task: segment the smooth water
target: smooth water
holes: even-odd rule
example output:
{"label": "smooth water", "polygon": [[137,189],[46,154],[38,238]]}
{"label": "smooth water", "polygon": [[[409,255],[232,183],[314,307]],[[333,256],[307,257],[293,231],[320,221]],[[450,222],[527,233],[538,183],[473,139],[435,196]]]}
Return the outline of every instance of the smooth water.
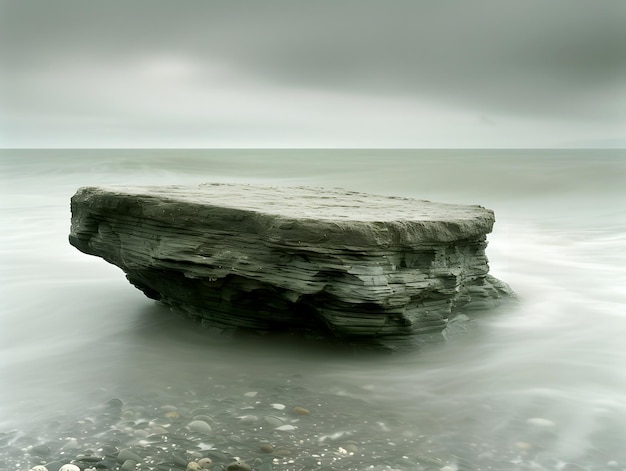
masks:
{"label": "smooth water", "polygon": [[[189,398],[218,396],[234,409],[253,410],[274,400],[311,409],[311,436],[291,435],[305,455],[329,437],[349,436],[360,448],[360,463],[396,469],[419,469],[417,456],[432,456],[453,469],[626,469],[626,156],[624,151],[421,151],[357,150],[349,151],[195,150],[76,150],[20,151],[2,150],[0,160],[0,432],[13,430],[32,435],[43,434],[44,424],[63,417],[70,422],[112,398],[152,401],[157,405],[189,402]],[[126,281],[120,269],[81,253],[68,244],[70,198],[79,186],[106,184],[194,184],[208,181],[332,187],[464,204],[480,204],[495,210],[497,222],[487,251],[492,274],[510,284],[520,297],[520,304],[477,319],[474,328],[442,344],[429,345],[419,351],[393,353],[359,352],[296,339],[245,335],[229,336],[212,333],[150,301]],[[257,392],[257,400],[248,403],[248,392]]]}

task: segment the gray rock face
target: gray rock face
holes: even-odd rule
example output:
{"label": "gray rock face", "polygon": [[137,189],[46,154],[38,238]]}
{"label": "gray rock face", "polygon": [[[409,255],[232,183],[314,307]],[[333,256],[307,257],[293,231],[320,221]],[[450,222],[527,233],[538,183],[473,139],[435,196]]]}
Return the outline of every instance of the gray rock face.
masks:
{"label": "gray rock face", "polygon": [[214,326],[237,327],[261,330],[292,329],[320,329],[341,337],[389,337],[416,334],[440,336],[448,321],[460,312],[494,307],[501,299],[513,295],[508,286],[487,274],[486,237],[495,222],[493,212],[480,206],[451,205],[404,198],[385,197],[338,190],[297,187],[287,188],[226,184],[207,184],[196,187],[81,187],[71,200],[72,220],[69,242],[84,253],[99,256],[123,269],[129,281],[148,296]]}

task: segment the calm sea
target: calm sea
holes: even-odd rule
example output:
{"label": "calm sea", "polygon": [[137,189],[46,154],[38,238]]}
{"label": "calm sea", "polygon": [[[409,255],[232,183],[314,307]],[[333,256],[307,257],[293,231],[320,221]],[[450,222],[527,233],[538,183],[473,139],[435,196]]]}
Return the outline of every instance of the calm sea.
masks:
{"label": "calm sea", "polygon": [[[292,448],[291,466],[277,461],[274,469],[299,469],[298,455],[318,456],[320,445],[349,438],[356,454],[337,444],[334,469],[428,469],[427,457],[432,457],[431,469],[555,469],[626,469],[626,151],[416,150],[1,150],[0,159],[0,432],[53,442],[56,422],[69,429],[112,398],[158,410],[163,405],[182,408],[192,400],[211,402],[214,417],[258,412],[271,403],[305,407],[312,413],[305,418],[291,420],[295,430],[279,437]],[[333,187],[454,203],[483,205],[496,211],[496,223],[487,252],[492,274],[510,284],[520,297],[520,304],[477,319],[472,329],[441,344],[430,345],[418,351],[394,353],[359,352],[286,338],[218,335],[170,312],[133,289],[118,268],[77,251],[67,243],[70,222],[69,199],[78,187],[103,184],[195,184],[209,181]],[[224,430],[225,441],[236,435],[244,448],[252,435],[242,430]]]}

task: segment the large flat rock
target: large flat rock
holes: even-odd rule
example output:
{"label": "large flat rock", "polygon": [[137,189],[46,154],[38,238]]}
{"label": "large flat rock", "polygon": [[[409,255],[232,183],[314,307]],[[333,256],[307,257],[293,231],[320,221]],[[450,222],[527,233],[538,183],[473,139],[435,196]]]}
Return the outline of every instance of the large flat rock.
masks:
{"label": "large flat rock", "polygon": [[149,296],[212,325],[266,330],[285,329],[317,329],[342,337],[389,337],[417,334],[439,337],[450,319],[461,312],[492,307],[511,294],[509,287],[487,274],[486,237],[495,222],[493,212],[480,206],[452,205],[404,198],[379,196],[333,189],[222,184],[206,184],[196,187],[88,187],[79,189],[71,200],[72,220],[70,243],[83,252],[101,257],[125,271],[129,281]]}

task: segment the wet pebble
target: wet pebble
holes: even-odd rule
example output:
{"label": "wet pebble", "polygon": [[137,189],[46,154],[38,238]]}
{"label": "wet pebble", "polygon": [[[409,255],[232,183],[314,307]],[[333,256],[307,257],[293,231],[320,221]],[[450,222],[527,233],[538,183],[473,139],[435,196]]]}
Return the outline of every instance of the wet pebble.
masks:
{"label": "wet pebble", "polygon": [[103,458],[100,456],[96,456],[92,450],[85,450],[85,452],[77,455],[75,459],[79,461],[92,462],[97,462],[101,460]]}
{"label": "wet pebble", "polygon": [[58,461],[53,461],[46,464],[46,469],[47,467],[48,471],[59,471],[63,465],[64,464]]}
{"label": "wet pebble", "polygon": [[128,460],[124,461],[120,468],[120,471],[134,471],[137,467],[137,461],[133,460]]}
{"label": "wet pebble", "polygon": [[240,421],[242,424],[249,425],[254,424],[259,419],[255,416],[251,415],[248,415],[240,417]]}
{"label": "wet pebble", "polygon": [[274,448],[271,444],[267,443],[261,443],[258,450],[264,453],[272,453],[274,450]]}
{"label": "wet pebble", "polygon": [[156,425],[152,427],[151,426],[150,431],[151,433],[157,435],[163,435],[168,433],[167,429],[166,429],[163,427]]}
{"label": "wet pebble", "polygon": [[217,460],[223,461],[227,461],[228,460],[233,459],[232,455],[227,454],[221,451],[214,449],[212,449],[207,452],[207,454]]}
{"label": "wet pebble", "polygon": [[226,467],[226,471],[251,471],[251,466],[244,462],[240,461],[236,461],[231,463]]}
{"label": "wet pebble", "polygon": [[75,450],[80,448],[78,441],[74,438],[72,438],[67,440],[67,441],[62,447],[63,450]]}
{"label": "wet pebble", "polygon": [[140,430],[137,430],[133,431],[134,436],[139,439],[142,440],[147,438],[149,434],[147,431],[139,429]]}
{"label": "wet pebble", "polygon": [[117,459],[119,463],[123,463],[128,460],[133,460],[131,461],[139,462],[143,460],[140,456],[129,449],[122,449],[119,453],[117,457]]}
{"label": "wet pebble", "polygon": [[198,464],[199,464],[201,469],[208,469],[210,468],[212,464],[212,460],[210,458],[206,457],[199,460],[198,459]]}
{"label": "wet pebble", "polygon": [[297,406],[293,408],[293,413],[297,415],[309,415],[310,413],[311,412],[307,409],[302,407]]}
{"label": "wet pebble", "polygon": [[65,464],[58,470],[61,471],[81,471],[79,467],[73,464]]}
{"label": "wet pebble", "polygon": [[287,407],[283,404],[279,403],[272,403],[274,404],[270,404],[270,406],[274,409],[279,410],[283,410]]}
{"label": "wet pebble", "polygon": [[120,408],[123,406],[123,402],[119,399],[115,398],[110,400],[105,404],[110,408]]}
{"label": "wet pebble", "polygon": [[280,431],[292,431],[296,429],[296,427],[292,425],[286,424],[287,425],[282,425],[275,428],[275,430]]}
{"label": "wet pebble", "polygon": [[198,471],[202,469],[198,462],[192,461],[188,463],[187,462],[186,471]]}
{"label": "wet pebble", "polygon": [[283,420],[277,417],[273,416],[265,416],[263,420],[273,427],[278,427],[284,424]]}
{"label": "wet pebble", "polygon": [[32,447],[29,451],[31,455],[39,456],[40,457],[44,457],[49,455],[51,451],[50,447],[44,444],[40,444],[42,445],[36,445]]}
{"label": "wet pebble", "polygon": [[188,460],[183,456],[179,454],[175,453],[174,453],[170,456],[172,456],[172,460],[175,465],[182,467],[186,467],[188,463]]}
{"label": "wet pebble", "polygon": [[167,426],[171,425],[171,421],[164,417],[157,417],[151,421],[151,425],[166,426]]}
{"label": "wet pebble", "polygon": [[191,422],[190,422],[187,427],[192,431],[197,432],[195,433],[209,434],[213,431],[210,425],[206,422],[202,420],[195,420]]}
{"label": "wet pebble", "polygon": [[99,469],[108,469],[112,468],[117,465],[117,460],[112,457],[108,457],[96,463],[96,467]]}

